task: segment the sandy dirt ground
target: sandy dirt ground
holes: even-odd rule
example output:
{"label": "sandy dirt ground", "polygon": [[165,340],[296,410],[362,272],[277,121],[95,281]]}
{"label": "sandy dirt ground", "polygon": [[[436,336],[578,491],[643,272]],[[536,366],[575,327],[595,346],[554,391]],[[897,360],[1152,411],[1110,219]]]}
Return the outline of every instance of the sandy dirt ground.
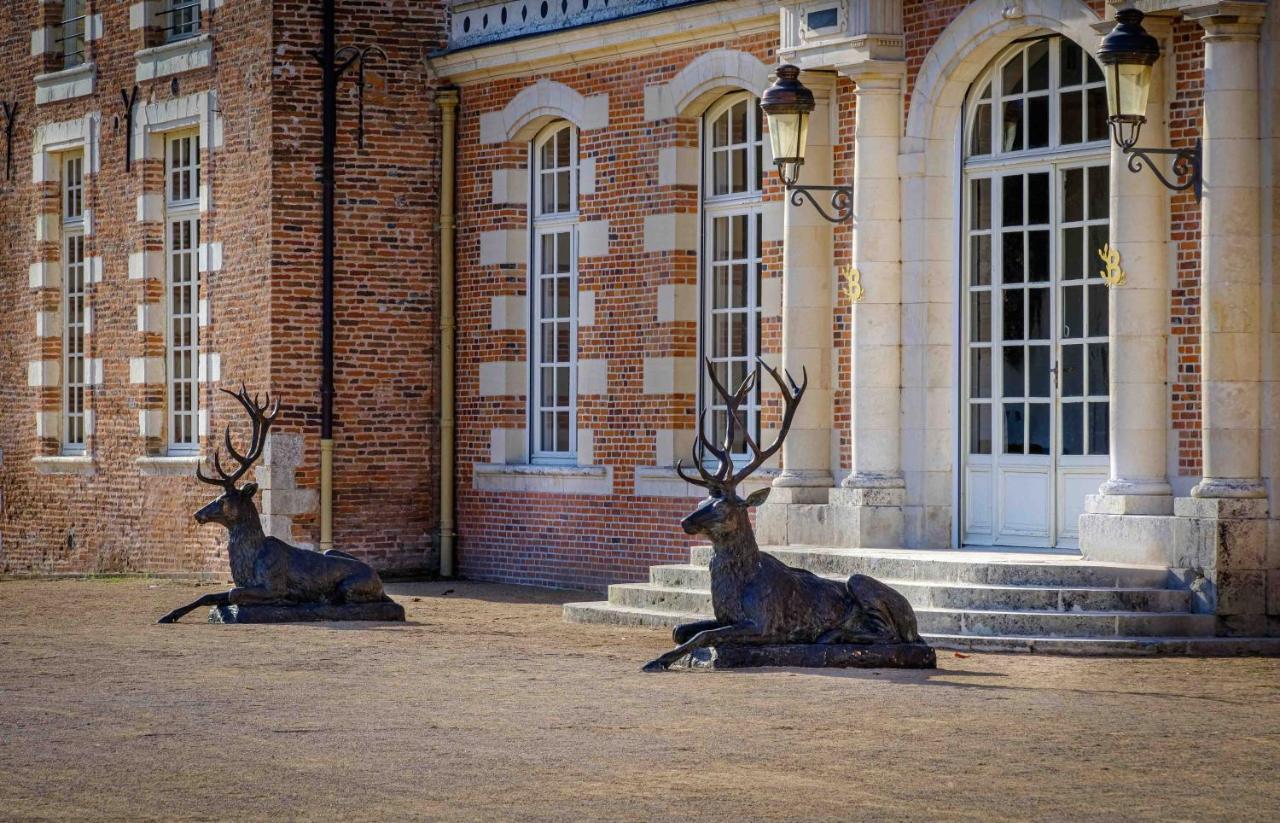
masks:
{"label": "sandy dirt ground", "polygon": [[801,671],[642,674],[639,665],[668,645],[662,632],[564,624],[558,605],[581,594],[466,583],[397,584],[391,589],[409,610],[407,625],[217,626],[195,613],[176,626],[154,626],[154,618],[209,588],[136,580],[0,582],[0,818],[169,819],[869,820],[1275,820],[1280,818],[1280,660],[1180,659],[1105,660],[941,653],[937,672]]}

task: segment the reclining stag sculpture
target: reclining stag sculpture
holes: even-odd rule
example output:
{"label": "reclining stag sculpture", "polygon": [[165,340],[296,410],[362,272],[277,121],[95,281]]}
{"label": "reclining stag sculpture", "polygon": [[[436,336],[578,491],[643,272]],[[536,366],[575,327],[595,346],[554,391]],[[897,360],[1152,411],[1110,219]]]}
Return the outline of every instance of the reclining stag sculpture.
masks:
{"label": "reclining stag sculpture", "polygon": [[[709,359],[706,364],[711,383],[726,409],[726,432],[719,446],[705,434],[705,411],[700,417],[700,435],[693,448],[693,465],[699,476],[689,476],[678,461],[677,472],[687,482],[708,489],[708,497],[682,521],[682,529],[689,535],[704,535],[712,541],[710,568],[713,619],[682,624],[672,631],[677,647],[646,664],[645,671],[663,671],[695,649],[711,646],[815,644],[921,644],[914,612],[904,596],[871,577],[855,573],[844,584],[789,566],[758,548],[747,510],[764,502],[770,493],[768,486],[741,499],[736,487],[780,449],[807,386],[807,369],[799,386],[788,373],[785,382],[777,371],[758,359],[759,366],[769,373],[780,389],[784,405],[780,431],[771,446],[762,449],[739,419],[740,410],[759,380],[759,368],[750,372],[732,394],[721,384]],[[739,430],[752,459],[736,471],[732,454]],[[719,464],[710,472],[705,463],[709,452]]]}
{"label": "reclining stag sculpture", "polygon": [[222,488],[223,494],[193,515],[199,524],[219,523],[229,531],[228,551],[230,568],[235,585],[230,591],[208,594],[163,616],[158,623],[173,623],[200,606],[278,605],[289,606],[388,603],[403,620],[401,608],[386,596],[379,576],[371,566],[348,554],[332,549],[324,553],[296,548],[276,538],[265,536],[253,497],[259,488],[255,482],[236,485],[262,455],[268,431],[279,411],[278,399],[273,406],[269,392],[265,404],[259,405],[256,396],[251,399],[243,384],[239,392],[221,389],[239,402],[251,419],[251,438],[248,452],[242,456],[233,445],[229,425],[224,434],[225,451],[240,465],[231,473],[225,472],[216,449],[212,461],[218,477],[210,478],[197,468],[197,480]]}

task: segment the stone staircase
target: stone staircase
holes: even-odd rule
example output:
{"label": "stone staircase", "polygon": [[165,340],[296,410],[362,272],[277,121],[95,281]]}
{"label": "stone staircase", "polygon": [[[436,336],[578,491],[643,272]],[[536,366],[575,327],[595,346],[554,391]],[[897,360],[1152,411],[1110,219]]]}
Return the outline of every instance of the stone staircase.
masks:
{"label": "stone staircase", "polygon": [[[786,563],[840,581],[857,572],[877,577],[906,595],[916,611],[922,636],[938,649],[1037,652],[1064,654],[1197,654],[1210,655],[1280,653],[1280,638],[1213,638],[1214,616],[1192,612],[1192,595],[1167,568],[1088,561],[1071,554],[1034,550],[1012,551],[854,549],[790,545],[763,548]],[[648,583],[611,585],[607,601],[565,604],[564,616],[570,622],[662,627],[711,616],[708,564],[711,546],[693,547],[689,564],[654,566]]]}

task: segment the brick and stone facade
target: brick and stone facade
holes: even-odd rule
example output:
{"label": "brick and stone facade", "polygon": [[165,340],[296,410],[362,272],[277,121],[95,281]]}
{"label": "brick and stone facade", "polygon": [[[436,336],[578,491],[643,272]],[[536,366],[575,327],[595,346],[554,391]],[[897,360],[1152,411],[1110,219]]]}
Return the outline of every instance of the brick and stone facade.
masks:
{"label": "brick and stone facade", "polygon": [[[258,474],[268,530],[301,543],[317,543],[316,502],[320,266],[319,235],[320,79],[311,51],[319,43],[319,5],[209,0],[183,12],[199,22],[185,37],[165,36],[172,6],[158,1],[88,0],[82,58],[63,55],[60,3],[16,3],[0,20],[0,54],[6,71],[0,96],[19,107],[13,130],[12,173],[0,182],[0,574],[83,572],[199,573],[223,570],[220,532],[198,528],[190,516],[212,493],[193,479],[193,468],[217,446],[224,425],[246,432],[234,402],[215,389],[240,383],[279,396],[285,406]],[[418,570],[434,566],[437,340],[434,331],[438,142],[432,105],[435,82],[421,58],[440,44],[446,15],[437,4],[388,4],[386,8],[338,9],[339,44],[355,38],[381,46],[387,60],[369,63],[365,101],[365,146],[356,148],[354,78],[342,86],[338,158],[336,540],[385,569]],[[166,141],[175,134],[198,138],[200,178],[188,209],[198,223],[197,294],[194,444],[175,450],[169,406],[170,301],[166,284]],[[58,240],[60,157],[83,157],[86,353],[85,442],[69,449],[58,425],[64,411],[64,262]],[[131,129],[121,96],[137,86]]]}
{"label": "brick and stone facade", "polygon": [[[763,542],[939,550],[972,543],[1081,550],[1090,559],[1170,567],[1223,635],[1280,632],[1280,526],[1274,479],[1280,471],[1276,258],[1280,91],[1275,88],[1280,19],[1275,2],[1138,2],[1161,45],[1143,145],[1205,148],[1205,198],[1167,191],[1149,172],[1132,173],[1102,124],[1100,74],[1068,79],[1070,59],[1094,52],[1118,5],[1096,0],[533,1],[458,0],[339,12],[339,31],[387,50],[366,91],[366,147],[354,147],[354,96],[343,96],[339,184],[337,543],[391,569],[423,568],[433,562],[439,465],[437,189],[450,168],[456,182],[456,510],[459,572],[476,578],[595,588],[686,557],[688,539],[674,526],[699,493],[676,476],[709,397],[699,366],[718,338],[717,272],[743,271],[747,322],[726,347],[810,375],[811,391],[784,451],[751,482],[773,488],[756,521]],[[207,454],[228,410],[212,389],[242,376],[287,398],[273,465],[264,472],[270,523],[300,542],[316,542],[318,327],[318,75],[309,55],[318,23],[309,5],[210,3],[208,39],[175,52],[146,27],[150,5],[94,7],[84,37],[94,70],[60,68],[49,44],[59,10],[47,3],[1,40],[31,71],[0,81],[5,97],[22,101],[14,152],[24,166],[0,195],[3,251],[0,568],[10,571],[216,569],[216,535],[196,531],[185,515],[203,495],[188,479],[150,480],[155,473],[189,473],[195,454],[166,454],[163,326],[157,327],[164,173],[149,133],[192,128],[202,136],[201,287],[201,448]],[[1103,285],[1091,244],[1080,272],[1101,311],[1088,321],[1097,383],[1078,400],[1090,446],[1067,447],[1065,395],[1027,386],[1026,407],[974,392],[970,243],[974,180],[1053,175],[1051,331],[1021,339],[1055,382],[1067,379],[1066,330],[1068,205],[1060,174],[1091,167],[1093,227],[1120,256],[1127,280]],[[93,401],[87,458],[63,455],[53,427],[60,416],[58,310],[57,189],[41,144],[60,152],[85,145],[90,307],[85,395]],[[999,151],[971,149],[975,112],[999,110],[981,88],[1030,42],[1060,62],[1045,76],[1085,108],[1082,137],[1023,152],[1006,119],[993,128]],[[781,190],[753,103],[781,61],[794,62],[817,97],[802,184],[851,185],[856,221],[833,226]],[[969,458],[984,434],[973,399],[990,402],[997,456],[1014,419],[1032,442],[984,476]],[[125,175],[118,88],[141,85],[133,171]],[[457,155],[442,163],[435,88],[457,89]],[[718,190],[716,140],[744,146],[743,177]],[[767,388],[758,397],[760,437],[778,427],[778,400]],[[568,169],[564,192],[544,183],[547,162]],[[996,87],[1038,106],[1013,78]],[[562,128],[564,154],[540,154]],[[974,503],[980,483],[990,483],[988,509]],[[1044,494],[1005,504],[1035,484]],[[1031,523],[1008,516],[1040,506]]]}

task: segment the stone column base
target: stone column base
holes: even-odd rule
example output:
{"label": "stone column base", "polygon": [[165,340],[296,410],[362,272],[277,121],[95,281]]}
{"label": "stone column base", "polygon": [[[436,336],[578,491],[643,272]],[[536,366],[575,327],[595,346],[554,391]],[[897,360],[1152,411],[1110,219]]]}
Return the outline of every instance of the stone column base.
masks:
{"label": "stone column base", "polygon": [[833,545],[839,547],[862,548],[899,548],[903,547],[905,489],[901,487],[863,488],[844,488],[832,489],[830,500],[830,516]]}
{"label": "stone column base", "polygon": [[1085,513],[1079,518],[1079,544],[1081,553],[1086,559],[1110,562],[1140,564],[1171,565],[1168,549],[1182,539],[1179,534],[1180,525],[1173,516],[1173,497],[1166,495],[1124,495],[1100,494],[1086,496]]}
{"label": "stone column base", "polygon": [[1248,498],[1191,498],[1176,498],[1175,513],[1184,524],[1185,536],[1175,557],[1177,567],[1200,570],[1204,578],[1193,585],[1195,611],[1215,613],[1217,636],[1245,636],[1280,635],[1280,598],[1274,597],[1268,603],[1269,572],[1268,567],[1268,508],[1266,499]]}
{"label": "stone column base", "polygon": [[757,509],[754,529],[757,541],[761,545],[787,545],[792,544],[830,546],[832,537],[829,524],[828,500],[832,489],[828,487],[802,486],[775,486],[771,489],[768,501]]}

